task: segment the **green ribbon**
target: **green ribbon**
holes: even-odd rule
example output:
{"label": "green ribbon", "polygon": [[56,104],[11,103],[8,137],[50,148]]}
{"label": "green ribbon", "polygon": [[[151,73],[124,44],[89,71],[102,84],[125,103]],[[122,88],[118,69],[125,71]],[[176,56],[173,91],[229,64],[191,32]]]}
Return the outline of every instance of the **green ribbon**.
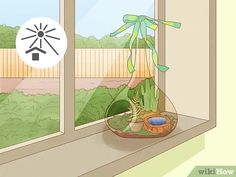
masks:
{"label": "green ribbon", "polygon": [[129,45],[130,55],[129,55],[127,63],[129,72],[132,73],[135,71],[134,65],[132,62],[132,47],[135,40],[138,40],[138,36],[140,32],[142,34],[141,35],[148,47],[152,52],[152,59],[154,64],[158,69],[159,71],[163,72],[168,71],[169,67],[163,65],[159,65],[158,62],[159,58],[156,50],[151,41],[147,39],[147,29],[156,30],[158,26],[158,22],[159,23],[176,28],[180,28],[181,27],[181,23],[176,22],[172,21],[166,21],[152,18],[147,16],[141,15],[140,16],[127,14],[128,15],[124,15],[123,19],[124,25],[122,25],[119,29],[109,35],[113,37],[123,32],[132,26],[133,26],[133,31],[130,38]]}

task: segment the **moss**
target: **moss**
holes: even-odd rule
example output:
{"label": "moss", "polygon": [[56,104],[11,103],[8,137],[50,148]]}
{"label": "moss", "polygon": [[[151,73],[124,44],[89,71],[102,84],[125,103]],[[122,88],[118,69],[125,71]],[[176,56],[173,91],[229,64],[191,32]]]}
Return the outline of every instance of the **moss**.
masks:
{"label": "moss", "polygon": [[[129,114],[125,114],[123,115],[119,115],[115,116],[112,118],[107,121],[109,121],[109,125],[114,129],[124,131],[126,133],[133,133],[129,126],[129,119],[130,115]],[[151,132],[147,131],[143,128],[138,132],[134,133],[134,134],[142,136],[146,136],[153,135]]]}

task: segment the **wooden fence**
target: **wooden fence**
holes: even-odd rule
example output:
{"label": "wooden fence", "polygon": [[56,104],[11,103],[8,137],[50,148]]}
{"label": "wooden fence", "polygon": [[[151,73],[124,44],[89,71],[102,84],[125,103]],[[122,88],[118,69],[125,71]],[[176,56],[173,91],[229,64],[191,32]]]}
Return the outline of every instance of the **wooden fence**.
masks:
{"label": "wooden fence", "polygon": [[[131,76],[127,69],[127,59],[129,55],[129,49],[75,49],[75,77],[80,78],[95,78],[126,78]],[[0,49],[0,78],[55,78],[59,77],[59,64],[51,68],[47,69],[35,69],[27,65],[21,60],[17,54],[15,49]],[[153,64],[151,60],[151,54],[150,50],[138,49],[137,52],[137,58],[135,55],[135,51],[133,51],[133,60],[136,59],[136,69],[135,73],[136,77],[147,77],[154,74],[154,68]],[[147,65],[146,58],[149,62]],[[149,71],[148,67],[152,68]]]}

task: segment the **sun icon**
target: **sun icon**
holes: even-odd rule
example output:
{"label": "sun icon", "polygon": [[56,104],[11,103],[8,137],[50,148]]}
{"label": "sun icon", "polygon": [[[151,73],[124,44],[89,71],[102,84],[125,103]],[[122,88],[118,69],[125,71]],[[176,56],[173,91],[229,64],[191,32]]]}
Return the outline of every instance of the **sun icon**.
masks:
{"label": "sun icon", "polygon": [[40,69],[44,69],[52,67],[57,65],[62,60],[63,60],[67,50],[67,36],[65,31],[58,21],[45,17],[37,17],[29,20],[22,24],[17,34],[16,39],[16,50],[19,57],[24,63],[34,68]]}
{"label": "sun icon", "polygon": [[36,45],[38,42],[39,44],[39,48],[42,49],[44,44],[42,43],[46,42],[47,45],[54,51],[56,55],[59,55],[55,48],[53,47],[49,41],[49,39],[58,40],[60,40],[60,38],[50,35],[52,32],[56,30],[56,28],[52,28],[48,30],[48,25],[43,25],[41,22],[40,24],[39,22],[38,27],[35,23],[33,28],[27,28],[25,29],[35,34],[25,37],[20,39],[23,40],[34,39],[34,40],[29,47],[30,49]]}

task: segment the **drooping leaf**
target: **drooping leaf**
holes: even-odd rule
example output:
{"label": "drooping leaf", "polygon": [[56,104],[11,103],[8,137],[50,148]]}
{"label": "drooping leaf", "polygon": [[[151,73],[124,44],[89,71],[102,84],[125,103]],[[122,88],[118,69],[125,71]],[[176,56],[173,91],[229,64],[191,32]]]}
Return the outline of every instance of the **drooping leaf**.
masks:
{"label": "drooping leaf", "polygon": [[181,28],[181,23],[172,21],[156,20],[159,22],[165,25],[173,27],[178,29]]}
{"label": "drooping leaf", "polygon": [[152,44],[149,40],[146,40],[146,42],[148,46],[152,51],[152,59],[154,64],[157,68],[158,70],[162,72],[165,72],[170,68],[162,65],[160,65],[158,64],[159,60],[159,58],[156,50]]}
{"label": "drooping leaf", "polygon": [[132,60],[132,54],[131,54],[128,59],[127,61],[128,71],[131,73],[133,73],[135,70]]}
{"label": "drooping leaf", "polygon": [[137,39],[139,31],[140,25],[139,21],[138,23],[137,21],[134,26],[134,27],[131,38],[130,37],[129,48],[131,49],[135,40]]}
{"label": "drooping leaf", "polygon": [[159,63],[159,57],[155,49],[153,49],[152,52],[152,57],[154,65],[156,66],[158,70],[162,72],[166,72],[169,68],[169,67],[162,65],[157,64]]}
{"label": "drooping leaf", "polygon": [[158,66],[158,62],[159,58],[157,53],[155,49],[153,49],[152,52],[152,57],[154,65],[159,69]]}
{"label": "drooping leaf", "polygon": [[119,28],[119,29],[114,32],[110,34],[110,37],[113,37],[123,32],[127,29],[133,25],[133,23],[127,23],[125,24]]}
{"label": "drooping leaf", "polygon": [[147,46],[152,50],[156,50],[155,49],[152,43],[147,39],[146,42]]}
{"label": "drooping leaf", "polygon": [[142,37],[146,42],[147,39],[147,29],[146,24],[143,20],[141,23],[140,29]]}
{"label": "drooping leaf", "polygon": [[158,65],[157,67],[159,71],[163,72],[167,72],[165,71],[169,70],[169,67],[162,65]]}
{"label": "drooping leaf", "polygon": [[128,14],[123,16],[123,20],[126,24],[121,27],[116,31],[113,33],[111,33],[111,36],[115,36],[120,33],[124,31],[133,25],[134,25],[133,32],[130,39],[129,44],[130,53],[131,53],[128,59],[128,69],[130,73],[133,73],[135,70],[134,66],[132,62],[132,49],[134,41],[138,39],[139,30],[141,33],[142,37],[146,44],[147,44],[148,48],[152,50],[152,57],[154,65],[158,68],[158,70],[162,72],[166,72],[169,68],[169,67],[161,65],[158,64],[159,60],[157,52],[154,46],[147,38],[147,30],[148,28],[154,30],[156,30],[158,26],[158,23],[162,23],[162,24],[176,28],[180,28],[181,27],[181,23],[173,21],[166,21],[152,18],[147,16],[141,15],[140,16]]}
{"label": "drooping leaf", "polygon": [[124,23],[134,23],[138,20],[138,16],[137,15],[133,15],[127,14],[128,15],[124,15],[123,20]]}
{"label": "drooping leaf", "polygon": [[153,30],[156,30],[158,26],[155,22],[147,19],[144,20],[144,21],[147,27]]}

